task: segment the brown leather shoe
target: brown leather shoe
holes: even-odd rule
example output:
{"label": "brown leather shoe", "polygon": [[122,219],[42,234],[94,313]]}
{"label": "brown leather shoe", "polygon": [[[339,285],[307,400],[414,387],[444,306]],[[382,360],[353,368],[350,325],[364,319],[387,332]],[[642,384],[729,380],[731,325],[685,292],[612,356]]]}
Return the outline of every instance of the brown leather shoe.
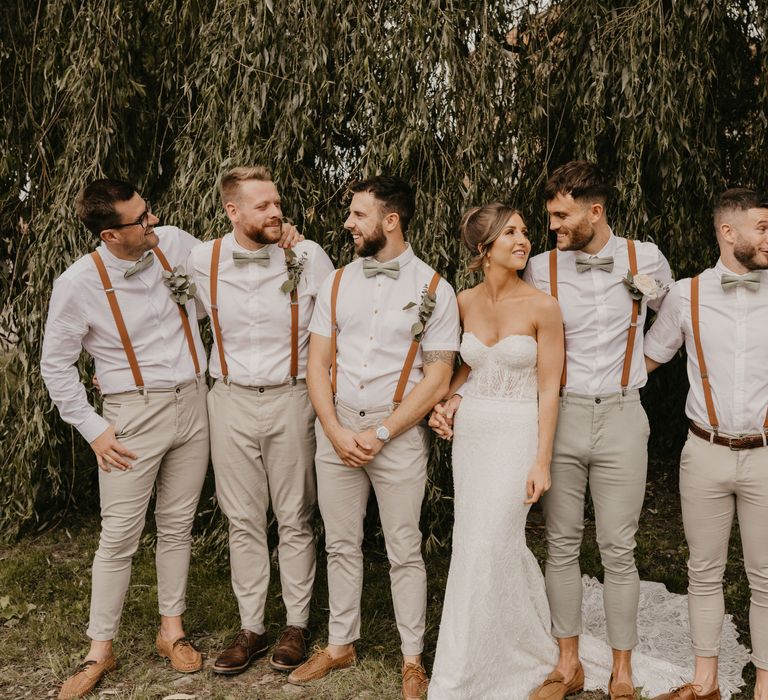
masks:
{"label": "brown leather shoe", "polygon": [[58,696],[58,700],[72,700],[83,697],[92,691],[106,673],[113,670],[116,666],[115,656],[111,655],[106,659],[100,662],[93,660],[85,660],[76,667],[73,674],[65,681],[61,688]]}
{"label": "brown leather shoe", "polygon": [[246,670],[254,659],[262,655],[267,651],[269,644],[266,632],[260,635],[249,630],[241,629],[231,644],[220,653],[212,668],[215,673],[226,675],[236,675]]}
{"label": "brown leather shoe", "polygon": [[568,696],[582,691],[584,684],[584,673],[583,668],[580,664],[577,670],[572,678],[566,682],[564,676],[555,670],[548,675],[546,680],[529,695],[529,700],[562,700]]}
{"label": "brown leather shoe", "polygon": [[158,653],[161,657],[169,659],[173,669],[182,673],[193,673],[201,670],[203,663],[201,654],[195,649],[190,640],[186,637],[182,637],[172,642],[167,641],[163,639],[158,635],[156,642],[156,648]]}
{"label": "brown leather shoe", "polygon": [[424,667],[420,664],[410,663],[404,662],[402,669],[402,694],[403,700],[421,700],[427,691],[429,682]]}
{"label": "brown leather shoe", "polygon": [[324,677],[334,670],[346,668],[354,666],[357,660],[354,648],[345,656],[335,659],[330,656],[327,651],[323,650],[316,651],[307,661],[292,672],[287,679],[289,683],[297,685],[302,685]]}
{"label": "brown leather shoe", "polygon": [[269,660],[270,666],[275,669],[281,671],[293,670],[302,664],[306,657],[307,651],[306,645],[309,638],[309,633],[307,629],[296,626],[287,626],[281,635]]}
{"label": "brown leather shoe", "polygon": [[608,689],[610,700],[635,700],[635,689],[633,685],[621,682],[613,683],[613,674],[611,674],[608,685]]}
{"label": "brown leather shoe", "polygon": [[720,700],[720,693],[718,688],[706,694],[701,693],[702,688],[689,683],[677,688],[673,688],[667,693],[656,696],[653,700]]}

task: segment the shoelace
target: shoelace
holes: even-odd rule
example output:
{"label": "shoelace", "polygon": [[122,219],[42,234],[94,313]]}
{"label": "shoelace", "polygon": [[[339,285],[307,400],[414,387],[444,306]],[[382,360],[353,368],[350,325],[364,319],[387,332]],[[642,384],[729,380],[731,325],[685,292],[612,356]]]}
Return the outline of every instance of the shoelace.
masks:
{"label": "shoelace", "polygon": [[191,642],[188,638],[184,636],[175,641],[172,645],[174,649],[177,645],[181,646],[185,646],[192,647],[192,643]]}
{"label": "shoelace", "polygon": [[304,630],[298,627],[292,626],[288,626],[284,632],[281,639],[281,642],[297,642],[304,643]]}
{"label": "shoelace", "polygon": [[77,665],[74,671],[73,675],[80,673],[84,671],[89,667],[96,664],[98,662],[95,660],[86,660]]}
{"label": "shoelace", "polygon": [[403,673],[403,679],[406,683],[414,680],[422,684],[426,682],[426,671],[420,666],[415,664],[407,663]]}

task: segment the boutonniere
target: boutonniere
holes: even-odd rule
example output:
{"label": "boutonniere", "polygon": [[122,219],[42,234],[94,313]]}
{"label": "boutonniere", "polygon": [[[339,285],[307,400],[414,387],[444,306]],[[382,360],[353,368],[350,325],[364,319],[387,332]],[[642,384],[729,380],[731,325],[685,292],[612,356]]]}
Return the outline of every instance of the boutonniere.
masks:
{"label": "boutonniere", "polygon": [[185,305],[190,299],[195,297],[196,291],[196,287],[189,276],[184,271],[183,266],[174,266],[172,271],[164,270],[162,273],[164,283],[169,289],[172,300],[180,306],[186,315],[188,315],[187,310]]}
{"label": "boutonniere", "polygon": [[633,276],[629,270],[626,277],[622,280],[632,298],[638,301],[656,299],[668,288],[659,281],[646,274],[638,274]]}
{"label": "boutonniere", "polygon": [[306,251],[299,256],[291,249],[286,249],[285,254],[287,274],[287,278],[283,283],[280,288],[284,293],[290,294],[297,290],[304,268],[308,256]]}
{"label": "boutonniere", "polygon": [[[422,291],[420,301],[418,305],[418,319],[411,327],[410,331],[414,340],[420,341],[425,328],[436,306],[436,294],[428,291],[427,285],[425,285]],[[403,310],[407,310],[417,306],[417,302],[410,302],[403,307]]]}

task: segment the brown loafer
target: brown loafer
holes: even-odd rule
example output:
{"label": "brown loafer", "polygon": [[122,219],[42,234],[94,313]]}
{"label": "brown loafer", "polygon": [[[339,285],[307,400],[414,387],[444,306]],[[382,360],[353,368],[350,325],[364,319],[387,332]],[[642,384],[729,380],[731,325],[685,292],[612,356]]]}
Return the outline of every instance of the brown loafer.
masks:
{"label": "brown loafer", "polygon": [[309,638],[309,633],[307,629],[296,626],[287,626],[281,635],[269,660],[269,665],[273,668],[280,671],[293,670],[302,664],[306,657],[307,651],[306,645]]}
{"label": "brown loafer", "polygon": [[241,629],[231,644],[220,653],[213,666],[213,671],[218,674],[227,675],[236,675],[246,670],[254,659],[266,653],[269,643],[266,632],[260,635],[249,630]]}
{"label": "brown loafer", "polygon": [[652,700],[720,700],[720,696],[719,687],[710,692],[705,694],[701,692],[702,688],[689,683],[679,687],[671,689],[669,692],[657,696]]}
{"label": "brown loafer", "polygon": [[156,642],[156,648],[158,653],[161,657],[169,659],[173,669],[182,673],[193,673],[201,670],[203,663],[201,654],[195,649],[190,640],[186,637],[182,637],[172,642],[167,641],[163,639],[158,635]]}
{"label": "brown loafer", "polygon": [[330,656],[326,650],[320,650],[314,653],[307,661],[292,672],[287,679],[289,683],[297,685],[302,685],[324,677],[334,670],[351,667],[356,664],[356,653],[354,647],[349,654],[335,659]]}
{"label": "brown loafer", "polygon": [[72,700],[83,697],[92,691],[106,673],[115,669],[116,661],[114,656],[110,655],[105,661],[85,660],[76,667],[72,675],[66,679],[60,690],[58,700]]}
{"label": "brown loafer", "polygon": [[403,700],[421,700],[427,691],[429,682],[424,667],[420,664],[404,662],[402,669],[402,694]]}
{"label": "brown loafer", "polygon": [[614,684],[613,679],[613,674],[611,674],[608,686],[608,691],[610,700],[635,700],[635,690],[634,686],[623,682],[618,682]]}
{"label": "brown loafer", "polygon": [[582,691],[584,684],[584,673],[583,668],[580,664],[577,670],[572,678],[566,682],[564,677],[559,671],[554,671],[549,674],[544,682],[533,691],[529,696],[529,700],[562,700],[568,696]]}

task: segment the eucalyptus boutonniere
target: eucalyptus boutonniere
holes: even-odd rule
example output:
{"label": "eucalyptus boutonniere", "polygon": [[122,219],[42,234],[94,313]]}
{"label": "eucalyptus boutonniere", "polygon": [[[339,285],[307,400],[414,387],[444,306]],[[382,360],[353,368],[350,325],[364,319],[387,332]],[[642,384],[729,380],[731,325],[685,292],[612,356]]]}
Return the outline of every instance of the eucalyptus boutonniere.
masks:
{"label": "eucalyptus boutonniere", "polygon": [[189,276],[184,271],[183,266],[174,266],[172,271],[164,270],[162,273],[164,283],[169,289],[172,300],[179,305],[186,315],[188,314],[185,304],[191,299],[195,297],[196,291],[196,287]]}
{"label": "eucalyptus boutonniere", "polygon": [[285,254],[287,274],[287,278],[283,283],[280,288],[284,293],[290,294],[297,290],[304,268],[308,256],[306,251],[299,256],[291,249],[285,249]]}
{"label": "eucalyptus boutonniere", "polygon": [[639,301],[656,299],[663,294],[667,287],[657,280],[646,274],[638,274],[633,276],[629,270],[626,277],[622,280],[628,291],[632,299]]}
{"label": "eucalyptus boutonniere", "polygon": [[[420,301],[418,305],[418,319],[411,327],[410,331],[414,340],[420,341],[425,328],[436,306],[436,294],[428,291],[427,285],[425,285],[422,291]],[[403,310],[407,310],[417,306],[417,302],[410,302],[403,307]]]}

